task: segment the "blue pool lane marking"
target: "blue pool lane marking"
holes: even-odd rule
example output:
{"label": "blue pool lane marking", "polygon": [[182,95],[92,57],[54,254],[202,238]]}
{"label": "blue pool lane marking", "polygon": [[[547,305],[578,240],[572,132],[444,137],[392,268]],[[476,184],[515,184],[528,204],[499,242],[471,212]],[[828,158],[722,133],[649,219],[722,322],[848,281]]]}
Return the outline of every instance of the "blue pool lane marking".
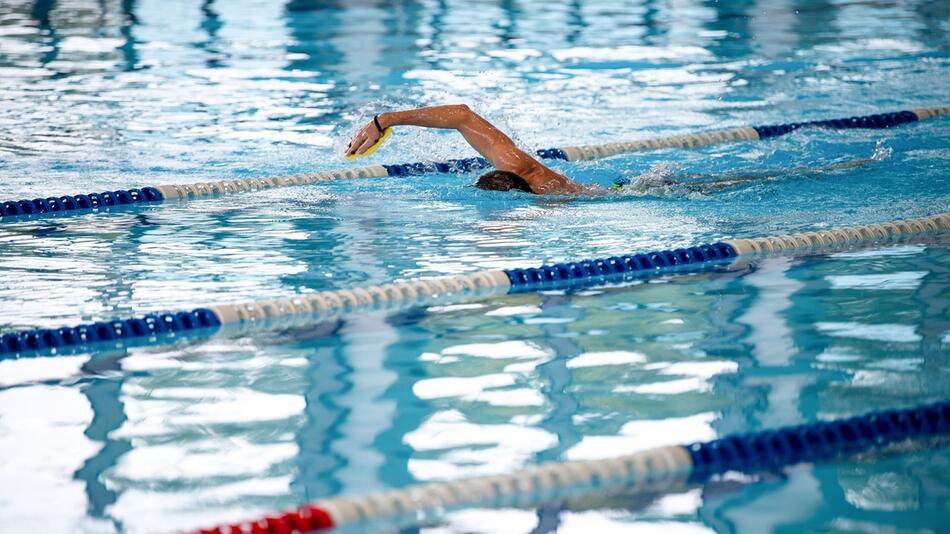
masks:
{"label": "blue pool lane marking", "polygon": [[876,114],[838,119],[822,120],[762,126],[753,126],[761,139],[765,139],[784,135],[803,128],[846,129],[885,129],[905,124],[919,121],[920,119],[914,112],[905,110],[899,112]]}
{"label": "blue pool lane marking", "polygon": [[598,259],[575,262],[559,263],[532,268],[505,269],[504,271],[511,284],[510,293],[528,292],[543,287],[571,287],[575,288],[602,283],[610,280],[628,276],[648,276],[695,267],[703,268],[722,261],[734,259],[738,256],[736,249],[728,243],[719,242],[713,244]]}
{"label": "blue pool lane marking", "polygon": [[[383,165],[386,170],[388,176],[394,177],[423,175],[431,173],[460,174],[493,167],[487,160],[481,157],[463,159],[455,159],[444,162],[423,162]],[[561,148],[551,148],[547,149],[540,149],[535,152],[540,159],[556,159],[568,161],[567,156]]]}
{"label": "blue pool lane marking", "polygon": [[411,176],[415,176],[433,173],[448,173],[461,174],[476,170],[491,168],[491,164],[485,159],[480,157],[473,157],[473,158],[449,160],[445,162],[425,162],[407,163],[388,165],[383,165],[388,176],[394,177]]}
{"label": "blue pool lane marking", "polygon": [[820,422],[753,433],[736,435],[703,443],[697,443],[687,446],[693,466],[690,479],[695,482],[703,482],[713,476],[729,472],[751,472],[776,469],[800,463],[832,459],[839,456],[858,452],[874,447],[881,447],[913,438],[924,438],[950,432],[950,401],[910,409],[883,411],[836,421]]}
{"label": "blue pool lane marking", "polygon": [[70,352],[86,347],[91,348],[96,345],[134,340],[145,341],[151,339],[157,341],[192,333],[211,335],[221,327],[221,321],[212,310],[205,308],[198,308],[187,312],[151,314],[136,318],[121,320],[105,321],[55,329],[35,329],[10,333],[0,336],[0,360],[7,355],[26,354],[49,352]]}
{"label": "blue pool lane marking", "polygon": [[164,201],[164,195],[155,187],[144,187],[98,193],[80,194],[67,196],[26,199],[15,201],[7,201],[0,203],[0,214],[2,218],[49,214],[55,214],[67,212],[78,212],[113,207],[147,203],[159,203]]}
{"label": "blue pool lane marking", "polygon": [[[188,184],[171,184],[110,192],[6,201],[0,203],[0,221],[11,221],[31,217],[82,213],[93,209],[177,200],[190,200],[286,186],[310,184],[333,180],[390,176],[395,177],[417,176],[432,173],[458,174],[491,168],[490,163],[481,156],[442,162],[420,162],[345,168],[315,173]],[[573,161],[600,159],[624,153],[673,148],[695,148],[723,143],[762,140],[782,136],[804,128],[847,129],[886,129],[950,113],[950,106],[943,106],[843,118],[736,128],[626,142],[618,142],[596,145],[540,149],[535,152],[539,159]]]}

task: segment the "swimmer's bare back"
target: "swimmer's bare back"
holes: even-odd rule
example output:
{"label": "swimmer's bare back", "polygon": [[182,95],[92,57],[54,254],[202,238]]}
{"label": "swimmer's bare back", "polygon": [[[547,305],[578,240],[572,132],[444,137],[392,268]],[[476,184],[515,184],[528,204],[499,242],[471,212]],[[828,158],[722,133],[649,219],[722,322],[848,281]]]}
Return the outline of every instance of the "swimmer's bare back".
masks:
{"label": "swimmer's bare back", "polygon": [[521,149],[503,132],[473,111],[466,104],[457,104],[381,113],[361,128],[352,139],[345,152],[346,156],[363,153],[373,145],[388,127],[403,125],[457,130],[471,146],[497,169],[517,174],[527,182],[533,193],[557,195],[587,193],[590,188],[572,181],[565,176],[552,170]]}
{"label": "swimmer's bare back", "polygon": [[699,178],[709,180],[700,182],[684,182],[680,184],[690,191],[702,193],[706,193],[744,184],[753,181],[769,181],[791,174],[811,174],[858,167],[873,163],[876,159],[866,158],[857,158],[850,160],[825,166],[801,166],[778,170],[752,171],[744,171],[721,173],[715,175],[701,174],[684,174],[679,177],[694,179]]}

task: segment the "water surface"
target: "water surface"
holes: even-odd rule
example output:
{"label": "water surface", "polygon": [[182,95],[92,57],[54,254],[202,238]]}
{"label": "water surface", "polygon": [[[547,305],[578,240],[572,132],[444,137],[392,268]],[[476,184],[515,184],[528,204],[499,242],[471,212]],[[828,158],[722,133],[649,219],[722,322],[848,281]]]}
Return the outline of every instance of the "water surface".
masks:
{"label": "water surface", "polygon": [[[239,519],[334,495],[359,494],[417,482],[505,472],[541,461],[608,457],[645,448],[948,399],[950,257],[944,240],[825,256],[769,259],[722,272],[574,292],[548,292],[349,319],[302,330],[84,355],[0,362],[1,531],[156,532]],[[347,165],[339,155],[356,126],[385,109],[465,101],[527,148],[589,144],[719,128],[847,116],[950,103],[950,16],[943,2],[457,2],[76,1],[0,2],[0,197],[6,200],[159,184],[318,171]],[[702,195],[675,183],[608,198],[570,200],[481,192],[469,187],[476,174],[354,180],[118,212],[0,224],[0,331],[62,325],[226,302],[279,298],[312,291],[695,244],[715,240],[931,215],[950,208],[947,118],[938,118],[885,131],[805,131],[771,141],[620,156],[598,162],[557,164],[557,169],[583,182],[607,184],[620,175],[682,180],[681,175],[768,171],[774,178]],[[686,532],[941,532],[947,529],[949,483],[946,448],[728,479],[666,495],[545,504],[533,510],[464,510],[425,532],[681,531]],[[366,164],[473,156],[457,134],[401,128]],[[824,173],[788,170],[843,162],[871,158],[864,166]]]}

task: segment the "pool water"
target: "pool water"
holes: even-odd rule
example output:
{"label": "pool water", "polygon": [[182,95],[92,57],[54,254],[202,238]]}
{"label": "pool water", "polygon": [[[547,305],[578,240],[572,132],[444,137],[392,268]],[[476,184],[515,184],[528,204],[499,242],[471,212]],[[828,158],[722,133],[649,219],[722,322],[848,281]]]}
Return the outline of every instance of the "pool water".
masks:
{"label": "pool water", "polygon": [[[418,482],[506,472],[542,461],[609,457],[656,446],[950,399],[950,252],[945,239],[819,256],[770,258],[707,273],[570,291],[548,291],[349,318],[304,329],[78,355],[0,361],[0,532],[164,532],[253,517],[327,496],[361,494]],[[42,1],[0,4],[0,200],[340,168],[348,135],[372,114],[388,109],[464,101],[528,148],[591,144],[738,126],[831,118],[950,104],[950,8],[943,2],[816,1],[724,2],[316,2]],[[0,223],[0,333],[431,276],[454,274],[936,214],[950,209],[950,119],[941,117],[888,130],[804,131],[769,141],[646,153],[554,167],[580,181],[605,185],[624,175],[644,186],[625,194],[587,200],[475,191],[475,174],[353,180],[82,216]],[[946,532],[950,527],[950,462],[946,446],[724,479],[662,495],[600,497],[523,509],[463,510],[408,532],[902,532]],[[359,165],[474,156],[456,134],[397,128],[391,140]],[[771,178],[701,194],[688,185],[734,172],[770,174]],[[843,163],[868,158],[860,167],[816,172],[795,168]]]}

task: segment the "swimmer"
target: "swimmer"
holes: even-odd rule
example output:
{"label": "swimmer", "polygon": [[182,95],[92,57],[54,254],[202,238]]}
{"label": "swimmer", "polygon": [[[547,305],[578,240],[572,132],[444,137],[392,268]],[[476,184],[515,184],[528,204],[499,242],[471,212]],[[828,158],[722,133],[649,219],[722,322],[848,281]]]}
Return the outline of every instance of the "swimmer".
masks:
{"label": "swimmer", "polygon": [[[474,185],[481,189],[502,191],[517,190],[537,194],[568,195],[589,195],[606,194],[629,185],[636,189],[659,185],[678,185],[667,176],[651,176],[647,181],[621,178],[609,189],[577,183],[541,163],[528,153],[520,149],[507,135],[464,104],[438,106],[383,113],[376,116],[359,130],[349,143],[344,154],[348,159],[362,155],[367,155],[377,148],[386,137],[393,126],[416,126],[430,128],[458,130],[473,148],[497,169],[480,176]],[[680,183],[687,191],[703,193],[741,184],[751,180],[767,180],[789,172],[810,172],[857,166],[872,161],[864,159],[823,167],[808,167],[772,172],[724,174],[712,177],[711,181],[690,184]],[[685,178],[697,178],[701,175],[684,175]]]}
{"label": "swimmer", "polygon": [[483,189],[507,191],[513,189],[539,194],[582,194],[591,192],[591,188],[574,182],[565,176],[552,170],[518,147],[507,135],[470,109],[466,104],[429,107],[403,111],[381,113],[361,128],[352,139],[345,152],[346,156],[360,155],[373,148],[388,128],[401,125],[457,130],[473,148],[492,164],[497,169],[481,175],[474,185]]}

